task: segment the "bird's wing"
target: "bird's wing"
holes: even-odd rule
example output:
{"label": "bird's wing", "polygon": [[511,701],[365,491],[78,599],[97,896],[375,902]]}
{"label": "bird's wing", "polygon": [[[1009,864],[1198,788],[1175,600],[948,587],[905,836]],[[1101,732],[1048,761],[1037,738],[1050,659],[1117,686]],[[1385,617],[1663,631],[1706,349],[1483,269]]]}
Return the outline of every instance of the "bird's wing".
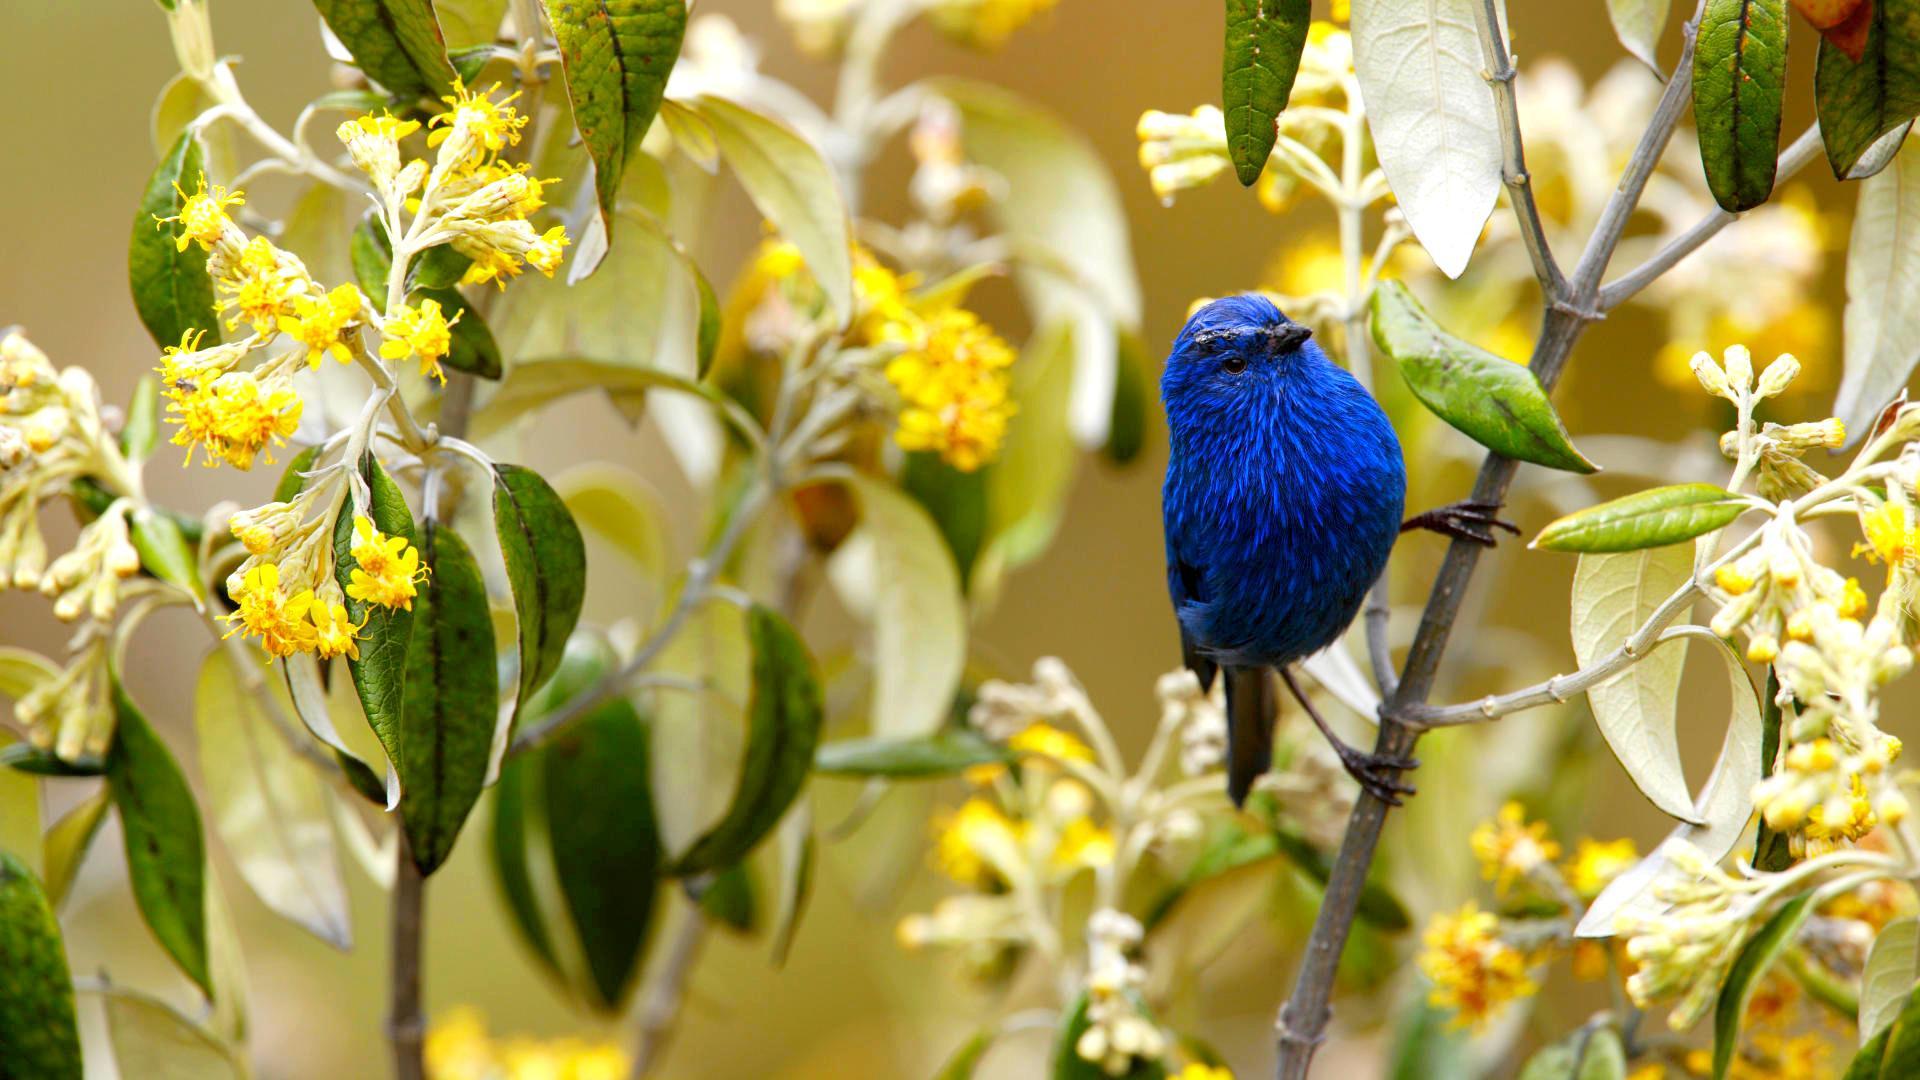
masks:
{"label": "bird's wing", "polygon": [[1168,577],[1169,592],[1180,628],[1182,656],[1184,665],[1195,673],[1204,691],[1210,691],[1217,671],[1217,663],[1203,653],[1187,625],[1185,612],[1190,605],[1204,603],[1207,598],[1204,576],[1200,569],[1179,557],[1169,544]]}

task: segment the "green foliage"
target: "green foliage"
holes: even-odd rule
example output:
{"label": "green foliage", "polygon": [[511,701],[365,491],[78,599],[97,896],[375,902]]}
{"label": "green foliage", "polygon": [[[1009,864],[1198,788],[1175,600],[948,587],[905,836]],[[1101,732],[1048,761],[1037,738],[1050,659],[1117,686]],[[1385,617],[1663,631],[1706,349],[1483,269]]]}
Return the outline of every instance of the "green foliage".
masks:
{"label": "green foliage", "polygon": [[333,33],[347,49],[363,72],[372,80],[395,95],[410,97],[450,95],[457,74],[448,56],[432,0],[315,0],[315,5]]}
{"label": "green foliage", "polygon": [[1276,119],[1286,105],[1301,59],[1311,19],[1310,0],[1226,0],[1222,92],[1229,153],[1241,184],[1251,186],[1258,180],[1276,140]]}
{"label": "green foliage", "polygon": [[1535,1053],[1521,1069],[1518,1080],[1620,1080],[1627,1075],[1627,1060],[1619,1034],[1612,1027],[1590,1028],[1581,1029]]}
{"label": "green foliage", "polygon": [[1591,553],[1626,552],[1681,543],[1726,527],[1748,509],[1748,502],[1713,484],[1687,483],[1650,489],[1565,515],[1543,528],[1530,546],[1548,550]]}
{"label": "green foliage", "polygon": [[818,774],[857,777],[881,776],[896,779],[929,779],[953,776],[972,766],[1009,763],[1012,759],[1005,749],[966,728],[947,728],[925,736],[898,738],[875,737],[841,740],[820,746],[813,769]]}
{"label": "green foliage", "polygon": [[177,225],[157,220],[178,215],[187,195],[192,194],[204,178],[204,158],[196,130],[183,130],[154,171],[134,215],[128,257],[129,278],[136,311],[158,346],[179,346],[188,332],[204,332],[203,344],[212,345],[222,340],[218,317],[214,313],[214,287],[206,269],[207,253],[191,242],[182,251],[176,238]]}
{"label": "green foliage", "polygon": [[561,499],[539,474],[518,465],[496,465],[493,477],[493,503],[495,527],[514,601],[519,647],[519,700],[524,703],[557,669],[579,617],[585,594],[586,558],[583,538]]}
{"label": "green foliage", "polygon": [[1694,56],[1694,115],[1709,189],[1723,209],[1738,213],[1764,203],[1771,193],[1775,177],[1787,56],[1786,0],[1706,0]]}
{"label": "green foliage", "polygon": [[205,905],[205,858],[199,813],[179,765],[117,680],[112,691],[118,733],[108,761],[107,779],[122,826],[129,877],[136,904],[155,937],[189,978],[212,999],[215,990],[209,974]]}
{"label": "green foliage", "polygon": [[1863,56],[1856,61],[1830,40],[1823,39],[1819,47],[1814,84],[1816,110],[1828,159],[1837,179],[1855,179],[1884,167],[1893,155],[1877,150],[1861,169],[1869,150],[1892,132],[1905,130],[1920,113],[1920,4],[1912,0],[1873,0]]}
{"label": "green foliage", "polygon": [[1431,411],[1480,444],[1506,457],[1578,473],[1592,473],[1598,468],[1573,447],[1565,427],[1536,376],[1526,367],[1506,360],[1446,332],[1421,307],[1404,285],[1390,280],[1376,288],[1371,301],[1371,334],[1381,351],[1396,362],[1410,389]]}
{"label": "green foliage", "polygon": [[1713,1078],[1719,1080],[1726,1076],[1736,1051],[1740,1027],[1749,1000],[1770,967],[1792,943],[1795,936],[1812,912],[1813,893],[1794,897],[1780,908],[1748,940],[1731,967],[1719,993],[1714,1013]]}
{"label": "green foliage", "polygon": [[[349,591],[345,604],[350,620],[361,627],[357,658],[349,657],[349,669],[365,715],[404,786],[410,764],[405,760],[402,735],[405,701],[405,685],[414,614],[407,606],[390,608],[354,598]],[[375,529],[388,537],[400,537],[417,548],[417,534],[403,492],[370,453],[363,458],[358,470],[371,495],[367,513]],[[337,517],[333,539],[336,577],[344,593],[352,587],[352,574],[359,566],[352,554],[356,514],[350,505]],[[434,586],[429,580],[421,592]]]}
{"label": "green foliage", "polygon": [[0,969],[8,973],[0,982],[0,1062],[7,1076],[62,1078],[81,1075],[81,1060],[75,1013],[74,994],[58,923],[39,883],[17,857],[0,851]]}

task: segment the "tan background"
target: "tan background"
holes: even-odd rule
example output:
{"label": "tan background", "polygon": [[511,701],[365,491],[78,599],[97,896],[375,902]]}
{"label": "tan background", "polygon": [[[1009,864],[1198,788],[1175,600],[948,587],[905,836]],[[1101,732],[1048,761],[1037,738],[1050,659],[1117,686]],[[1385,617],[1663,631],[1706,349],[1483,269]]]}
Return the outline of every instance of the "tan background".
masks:
{"label": "tan background", "polygon": [[[0,323],[21,322],[58,363],[82,363],[99,374],[111,402],[123,397],[155,353],[127,300],[124,260],[131,209],[152,163],[147,104],[174,68],[161,17],[145,0],[82,3],[14,0],[0,6],[3,161],[0,165]],[[903,36],[889,72],[952,71],[1001,82],[1058,110],[1092,139],[1117,176],[1131,220],[1152,348],[1160,354],[1192,298],[1248,288],[1289,241],[1326,223],[1314,212],[1274,219],[1230,181],[1159,207],[1135,164],[1134,120],[1146,107],[1182,111],[1218,97],[1218,6],[1198,0],[1063,0],[1058,11],[990,57],[962,52],[919,28]],[[995,1006],[936,957],[902,955],[885,928],[935,894],[924,873],[905,899],[862,908],[855,899],[864,871],[846,852],[831,853],[790,965],[771,971],[760,943],[719,942],[700,971],[670,1076],[921,1076]],[[979,633],[980,653],[1012,673],[1048,652],[1065,657],[1136,748],[1153,716],[1150,681],[1176,658],[1162,587],[1157,488],[1165,441],[1156,406],[1153,443],[1132,469],[1086,463],[1057,546],[1017,578]],[[281,924],[227,876],[249,948],[256,1060],[264,1078],[379,1074],[385,924],[377,892],[353,870],[357,949],[344,957]],[[428,1008],[475,1003],[502,1028],[540,1033],[599,1030],[552,992],[510,937],[472,832],[429,893]],[[1639,314],[1596,328],[1579,352],[1561,401],[1574,432],[1679,433],[1711,415],[1701,398],[1660,389],[1647,375],[1656,325]],[[312,9],[298,0],[215,0],[218,48],[244,57],[239,79],[263,114],[284,129],[302,102],[326,89],[328,74]],[[76,970],[177,993],[184,986],[143,932],[121,885],[116,836],[97,847],[67,918]],[[1266,1060],[1265,1031],[1292,962],[1262,940],[1215,970],[1195,1017],[1223,1049],[1250,1069]],[[1555,663],[1566,663],[1564,591],[1571,561],[1510,546],[1479,577],[1470,613],[1536,628]],[[189,763],[191,676],[204,645],[195,625],[158,620],[135,647],[129,680]],[[1599,0],[1513,2],[1519,59],[1566,54],[1592,79],[1620,56]],[[1406,815],[1427,852],[1447,850],[1447,884],[1408,898],[1421,909],[1458,903],[1470,884],[1457,871],[1468,823],[1494,793],[1473,791],[1472,765],[1436,779]],[[660,451],[597,408],[579,408],[544,434],[530,463],[549,466],[590,454],[635,462]],[[765,66],[818,95],[831,87],[825,67],[794,55],[766,0],[709,0],[699,10],[728,12],[765,47]],[[219,497],[258,501],[271,477],[155,466],[149,483],[156,498],[197,510]],[[1605,836],[1627,828],[1645,843],[1664,827],[1606,761],[1585,807]],[[57,651],[61,633],[38,598],[0,597],[0,639]],[[731,259],[759,228],[738,198],[722,203],[710,251]],[[904,167],[895,153],[874,175],[870,213],[897,220]],[[1504,744],[1468,737],[1428,745],[1430,759],[1496,760]],[[1687,737],[1695,777],[1720,736],[1716,715],[1703,709]],[[1402,590],[1426,581],[1439,544],[1422,539],[1403,552]],[[1019,1050],[989,1060],[995,1075],[1023,1075],[1044,1039],[1029,1034]],[[1431,475],[1421,477],[1435,502],[1464,491],[1467,474]],[[1804,356],[1813,382],[1831,389],[1836,356]],[[1841,215],[1851,203],[1815,164],[1816,190]],[[1792,83],[1803,98],[1813,49],[1797,40]],[[1513,513],[1531,530],[1550,516],[1540,504],[1519,501]],[[622,605],[600,592],[590,614],[611,619]],[[1809,109],[1797,96],[1786,128],[1796,132]],[[1537,732],[1547,721],[1521,716],[1507,724]],[[1838,302],[1837,264],[1822,286]],[[722,283],[733,263],[708,262]]]}

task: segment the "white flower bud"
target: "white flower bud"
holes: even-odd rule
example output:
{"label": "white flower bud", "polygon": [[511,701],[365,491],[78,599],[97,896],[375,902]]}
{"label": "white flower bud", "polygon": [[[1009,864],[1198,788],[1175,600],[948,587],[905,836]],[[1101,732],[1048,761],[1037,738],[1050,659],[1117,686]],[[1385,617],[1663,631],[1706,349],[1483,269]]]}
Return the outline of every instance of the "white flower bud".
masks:
{"label": "white flower bud", "polygon": [[1750,351],[1745,345],[1735,344],[1727,347],[1723,352],[1723,360],[1727,381],[1734,390],[1743,393],[1752,388],[1753,376]]}
{"label": "white flower bud", "polygon": [[1778,395],[1784,391],[1800,373],[1801,365],[1797,358],[1790,353],[1782,354],[1766,367],[1760,376],[1754,396],[1762,399]]}
{"label": "white flower bud", "polygon": [[1727,398],[1731,396],[1725,373],[1707,352],[1702,351],[1695,354],[1689,362],[1690,369],[1703,388],[1712,395]]}

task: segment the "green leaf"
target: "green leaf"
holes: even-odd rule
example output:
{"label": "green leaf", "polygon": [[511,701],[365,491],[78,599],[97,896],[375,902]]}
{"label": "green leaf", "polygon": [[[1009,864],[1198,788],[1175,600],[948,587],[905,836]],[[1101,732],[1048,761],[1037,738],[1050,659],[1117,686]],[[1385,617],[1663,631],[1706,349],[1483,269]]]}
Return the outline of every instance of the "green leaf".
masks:
{"label": "green leaf", "polygon": [[432,246],[415,256],[409,267],[407,285],[409,290],[450,288],[458,284],[472,264],[472,259],[449,245]]}
{"label": "green leaf", "polygon": [[1707,0],[1695,46],[1693,100],[1702,160],[1711,193],[1723,209],[1737,213],[1765,203],[1774,185],[1787,57],[1786,0]]}
{"label": "green leaf", "polygon": [[1892,1031],[1889,1026],[1863,1044],[1848,1066],[1841,1080],[1877,1080],[1881,1075],[1881,1067]]}
{"label": "green leaf", "polygon": [[534,807],[545,807],[539,796],[538,777],[540,770],[529,763],[537,758],[539,750],[508,758],[494,787],[493,814],[489,848],[495,879],[517,931],[548,970],[557,976],[563,976],[551,931],[539,897],[531,864],[530,834],[537,831],[543,843],[546,833],[543,809],[536,820]]}
{"label": "green leaf", "polygon": [[696,378],[704,379],[711,369],[717,350],[722,330],[722,313],[716,293],[709,279],[691,258],[683,258],[682,262],[693,282],[698,296],[698,318],[696,336]]}
{"label": "green leaf", "polygon": [[394,94],[409,97],[450,94],[456,77],[434,10],[433,0],[315,0],[315,5],[328,26],[369,78]]}
{"label": "green leaf", "polygon": [[423,874],[430,874],[444,862],[487,779],[498,705],[494,633],[484,578],[466,544],[448,527],[429,518],[422,523],[419,551],[429,584],[414,601],[413,629],[407,655],[400,731],[402,796],[399,808],[412,857]]}
{"label": "green leaf", "polygon": [[57,909],[64,901],[112,801],[112,791],[103,784],[96,792],[71,809],[48,830],[45,839],[46,890],[51,904]]}
{"label": "green leaf", "polygon": [[581,946],[597,1003],[610,1011],[621,1008],[639,971],[652,925],[660,877],[661,855],[650,784],[649,739],[646,724],[630,702],[618,698],[588,714],[537,754],[544,768],[543,786],[554,873]]}
{"label": "green leaf", "polygon": [[304,448],[290,460],[276,485],[273,496],[274,501],[289,502],[303,490],[306,480],[302,473],[312,468],[321,448],[317,445]]}
{"label": "green leaf", "polygon": [[496,433],[512,421],[567,396],[588,391],[604,392],[620,406],[639,405],[648,390],[659,388],[677,390],[718,405],[725,396],[714,388],[662,370],[586,360],[552,359],[513,364],[499,388],[475,414],[473,424],[474,435],[482,437]]}
{"label": "green leaf", "polygon": [[878,736],[914,736],[934,732],[945,720],[962,675],[966,653],[967,627],[958,574],[946,544],[934,524],[914,501],[891,486],[855,473],[845,479],[862,507],[861,533],[871,542],[863,551],[842,546],[835,559],[869,558],[873,585],[874,686],[871,730]]}
{"label": "green leaf", "polygon": [[1645,490],[1564,516],[1542,529],[1530,546],[1547,550],[1589,553],[1630,552],[1678,544],[1723,528],[1741,515],[1749,506],[1736,495],[1710,483],[1686,483]]}
{"label": "green leaf", "polygon": [[585,594],[585,546],[577,525],[558,494],[536,472],[520,466],[503,464],[495,466],[493,499],[496,529],[517,613],[519,660],[519,702],[524,703],[558,668],[580,613]]}
{"label": "green leaf", "polygon": [[1886,136],[1911,124],[1920,113],[1920,0],[1874,0],[1862,58],[1857,62],[1825,37],[1819,45],[1814,84],[1816,110],[1827,155],[1836,178],[1860,178],[1859,166],[1870,148]]}
{"label": "green leaf", "polygon": [[820,747],[815,759],[815,771],[820,774],[855,777],[881,776],[896,779],[938,778],[952,776],[972,766],[1009,763],[1012,759],[1006,750],[970,729],[948,728],[927,735],[903,738],[872,737],[835,741]]}
{"label": "green leaf", "polygon": [[1909,996],[1904,1008],[1888,1030],[1884,1056],[1880,1063],[1879,1077],[1883,1080],[1901,1080],[1920,1075],[1920,988]]}
{"label": "green leaf", "polygon": [[111,690],[117,718],[117,735],[108,762],[108,780],[122,824],[129,878],[136,904],[155,937],[187,975],[211,997],[214,989],[209,975],[204,893],[205,859],[200,817],[185,778],[169,751],[115,677]]}
{"label": "green leaf", "polygon": [[129,516],[131,541],[140,556],[143,569],[154,576],[178,586],[199,602],[201,593],[197,555],[180,527],[173,518],[148,506],[141,506]]}
{"label": "green leaf", "polygon": [[182,133],[152,174],[133,220],[128,259],[130,285],[136,311],[156,343],[163,347],[179,346],[188,332],[205,331],[204,345],[216,344],[222,339],[214,307],[214,289],[206,268],[207,254],[194,242],[181,251],[175,231],[177,224],[157,220],[178,215],[183,204],[182,192],[192,193],[204,178],[203,156],[194,129]]}
{"label": "green leaf", "polygon": [[1904,916],[1887,924],[1874,939],[1869,949],[1861,976],[1858,1014],[1858,1034],[1863,1045],[1889,1028],[1905,1005],[1920,976],[1920,922],[1912,916]]}
{"label": "green leaf", "polygon": [[1371,336],[1382,351],[1396,362],[1411,391],[1436,415],[1486,448],[1513,459],[1586,475],[1598,468],[1575,448],[1542,385],[1527,367],[1506,360],[1446,332],[1421,307],[1403,283],[1388,280],[1375,289],[1371,303]]}
{"label": "green leaf", "polygon": [[971,1080],[980,1061],[991,1047],[997,1034],[996,1029],[986,1028],[976,1033],[958,1048],[946,1061],[935,1076],[934,1080]]}
{"label": "green leaf", "polygon": [[0,1066],[8,1077],[78,1078],[81,1074],[81,1056],[76,1023],[73,987],[57,920],[40,885],[19,858],[0,851],[0,970],[7,973],[0,981]]}
{"label": "green leaf", "polygon": [[1055,1043],[1051,1073],[1052,1080],[1164,1080],[1167,1074],[1163,1063],[1157,1060],[1133,1058],[1125,1072],[1117,1075],[1108,1073],[1099,1063],[1087,1061],[1078,1055],[1076,1048],[1080,1039],[1090,1027],[1088,995],[1082,991],[1066,1015]]}
{"label": "green leaf", "polygon": [[349,254],[357,284],[364,293],[378,304],[383,304],[388,292],[388,281],[392,265],[391,244],[382,224],[374,217],[369,216],[362,219],[349,237]]}
{"label": "green leaf", "polygon": [[933,452],[913,452],[905,455],[899,479],[899,487],[921,505],[938,527],[955,564],[963,591],[984,541],[988,520],[988,474],[985,470],[961,471],[946,463]]}
{"label": "green leaf", "polygon": [[[405,607],[389,608],[353,598],[349,593],[345,605],[352,622],[362,625],[358,658],[348,657],[352,679],[366,716],[395,770],[404,777],[408,768],[403,756],[402,733],[405,676],[413,625],[413,613]],[[388,537],[402,537],[417,548],[415,526],[401,490],[369,452],[363,459],[359,470],[370,491],[370,517],[375,528]],[[344,591],[351,589],[353,571],[359,567],[351,553],[356,515],[350,502],[338,515],[333,538],[338,583]],[[430,579],[419,588],[422,593],[435,586]]]}
{"label": "green leaf", "polygon": [[1670,0],[1608,0],[1608,13],[1616,35],[1626,50],[1658,75],[1663,74],[1656,59],[1658,41],[1668,22]]}
{"label": "green leaf", "polygon": [[212,823],[248,886],[269,908],[339,949],[352,948],[348,896],[336,850],[326,791],[318,774],[293,751],[264,710],[280,705],[268,697],[263,670],[242,673],[231,649],[215,646],[201,666],[193,704],[201,770]]}
{"label": "green leaf", "polygon": [[[22,859],[30,872],[45,873],[40,782],[33,773],[15,768],[0,768],[0,852],[10,852]],[[11,732],[0,730],[0,761],[31,747],[28,743]]]}
{"label": "green leaf", "polygon": [[542,0],[559,46],[574,123],[593,161],[596,189],[603,223],[611,234],[620,186],[628,160],[638,149],[661,104],[667,78],[679,53],[687,19],[684,0]]}
{"label": "green leaf", "polygon": [[242,1080],[248,1074],[231,1047],[212,1032],[184,1016],[163,1001],[132,989],[111,987],[103,991],[109,1041],[123,1076],[138,1076],[145,1080]]}
{"label": "green leaf", "polygon": [[742,933],[751,933],[757,929],[760,919],[759,904],[754,877],[748,862],[741,862],[718,872],[699,896],[700,910],[708,917],[729,928]]}
{"label": "green leaf", "polygon": [[1152,377],[1145,342],[1137,331],[1124,329],[1119,334],[1116,379],[1105,453],[1110,461],[1118,465],[1130,464],[1146,446]]}
{"label": "green leaf", "polygon": [[123,453],[131,460],[137,462],[147,460],[159,440],[160,427],[159,412],[159,385],[156,377],[150,374],[141,376],[136,385],[129,403],[126,420],[120,434],[120,445]]}
{"label": "green leaf", "polygon": [[1891,166],[1860,182],[1846,257],[1846,302],[1843,322],[1844,362],[1834,410],[1855,442],[1870,431],[1882,408],[1908,385],[1920,354],[1920,311],[1904,301],[1920,287],[1920,246],[1909,241],[1920,226],[1920,141],[1907,139]]}
{"label": "green leaf", "polygon": [[1226,0],[1222,82],[1222,96],[1229,153],[1241,184],[1251,186],[1258,180],[1276,140],[1278,114],[1285,108],[1301,59],[1311,19],[1310,0]]}
{"label": "green leaf", "polygon": [[[434,285],[415,280],[407,302],[416,305],[425,298],[436,301],[451,324],[452,346],[443,363],[447,367],[489,379],[499,379],[503,369],[502,353],[483,315],[453,286],[466,269],[464,264],[456,268],[439,264],[432,253],[453,249],[437,247],[428,249],[412,267],[415,279],[433,279]],[[350,236],[349,251],[356,282],[367,295],[381,301],[386,297],[391,266],[391,248],[383,229],[373,217],[364,218]]]}
{"label": "green leaf", "polygon": [[1519,1073],[1518,1080],[1621,1080],[1626,1074],[1626,1055],[1619,1036],[1610,1026],[1593,1030],[1577,1030],[1565,1038],[1542,1049],[1529,1058]]}
{"label": "green leaf", "polygon": [[673,872],[681,876],[722,868],[745,857],[777,825],[800,792],[812,763],[824,716],[824,705],[813,662],[802,642],[787,623],[771,610],[756,605],[747,615],[752,652],[753,688],[748,714],[748,742],[734,794],[725,815],[678,860]]}
{"label": "green leaf", "polygon": [[1768,969],[1787,947],[1812,911],[1810,892],[1788,901],[1749,939],[1732,965],[1717,998],[1714,1019],[1713,1079],[1718,1080],[1726,1076],[1738,1044],[1740,1024],[1751,996]]}
{"label": "green leaf", "polygon": [[827,295],[835,320],[843,325],[853,313],[851,221],[833,169],[813,146],[781,122],[723,99],[707,96],[694,103],[699,115],[708,122],[720,151],[756,207],[801,254],[810,272]]}

